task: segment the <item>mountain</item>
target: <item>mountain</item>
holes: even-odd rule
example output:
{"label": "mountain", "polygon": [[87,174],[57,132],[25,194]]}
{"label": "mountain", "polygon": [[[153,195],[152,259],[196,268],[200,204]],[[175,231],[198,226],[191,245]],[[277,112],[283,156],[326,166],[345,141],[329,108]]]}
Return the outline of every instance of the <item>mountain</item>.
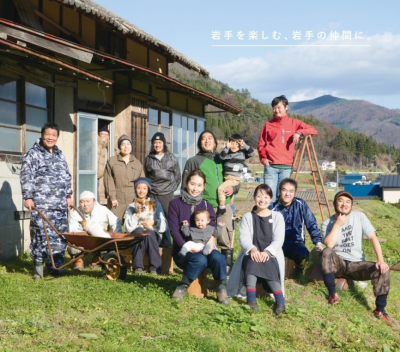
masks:
{"label": "mountain", "polygon": [[[347,131],[317,117],[321,117],[314,111],[322,111],[332,104],[346,104],[347,100],[329,96],[325,96],[314,100],[295,103],[291,103],[290,116],[313,126],[318,130],[317,136],[313,138],[314,144],[318,154],[318,159],[336,160],[337,164],[346,165],[361,164],[365,165],[374,161],[383,160],[385,165],[392,169],[395,163],[400,161],[400,148],[395,148],[393,144],[379,143],[372,137],[358,131]],[[225,83],[209,78],[202,77],[182,66],[174,63],[169,65],[169,75],[181,82],[215,96],[235,106],[241,107],[243,111],[239,116],[234,116],[228,112],[215,112],[215,107],[206,107],[207,128],[213,131],[219,140],[226,140],[232,133],[238,133],[242,135],[247,144],[256,147],[258,143],[260,132],[265,123],[273,117],[273,113],[269,104],[265,104],[252,97],[250,92],[244,88],[235,90]],[[295,109],[304,109],[304,113],[300,113]],[[345,116],[349,115],[349,110],[346,111]]]}
{"label": "mountain", "polygon": [[315,116],[319,119],[330,123],[339,128],[351,131],[356,131],[372,137],[377,141],[398,147],[400,146],[400,109],[390,109],[361,100],[350,100],[334,97],[330,95],[325,95],[312,100],[290,103],[290,113]]}

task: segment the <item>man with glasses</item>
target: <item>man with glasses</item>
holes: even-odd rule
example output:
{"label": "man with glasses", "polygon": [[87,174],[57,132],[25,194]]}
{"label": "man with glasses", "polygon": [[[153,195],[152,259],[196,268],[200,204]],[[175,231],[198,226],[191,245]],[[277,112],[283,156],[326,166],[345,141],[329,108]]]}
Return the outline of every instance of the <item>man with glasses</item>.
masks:
{"label": "man with glasses", "polygon": [[305,227],[309,233],[317,251],[322,251],[322,240],[316,219],[305,201],[294,196],[297,190],[297,182],[291,178],[286,178],[281,181],[279,188],[280,195],[278,200],[271,204],[270,209],[279,212],[283,215],[285,222],[285,240],[282,248],[285,256],[295,262],[295,276],[301,274],[303,269],[303,261],[308,259],[310,254],[305,245]]}

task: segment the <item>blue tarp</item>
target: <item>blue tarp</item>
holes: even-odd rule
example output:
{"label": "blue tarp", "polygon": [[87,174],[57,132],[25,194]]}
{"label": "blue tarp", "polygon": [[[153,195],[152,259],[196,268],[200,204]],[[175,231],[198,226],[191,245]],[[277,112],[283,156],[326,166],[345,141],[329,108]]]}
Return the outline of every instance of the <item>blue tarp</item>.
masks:
{"label": "blue tarp", "polygon": [[350,193],[353,197],[358,198],[356,197],[368,198],[377,197],[382,198],[382,192],[381,188],[377,185],[372,184],[370,185],[345,185],[344,190]]}

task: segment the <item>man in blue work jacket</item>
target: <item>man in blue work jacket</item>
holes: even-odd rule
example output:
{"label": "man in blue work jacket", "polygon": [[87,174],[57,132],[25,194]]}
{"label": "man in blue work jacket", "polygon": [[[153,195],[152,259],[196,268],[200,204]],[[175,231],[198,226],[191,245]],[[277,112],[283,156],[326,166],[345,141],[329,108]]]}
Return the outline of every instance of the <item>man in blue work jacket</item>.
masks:
{"label": "man in blue work jacket", "polygon": [[270,205],[270,209],[279,212],[283,215],[285,222],[285,240],[282,248],[285,256],[295,262],[295,276],[302,272],[304,260],[308,260],[310,254],[305,245],[305,227],[309,233],[316,250],[322,251],[322,240],[316,219],[305,201],[294,196],[297,190],[297,182],[289,178],[284,178],[279,185],[279,199]]}

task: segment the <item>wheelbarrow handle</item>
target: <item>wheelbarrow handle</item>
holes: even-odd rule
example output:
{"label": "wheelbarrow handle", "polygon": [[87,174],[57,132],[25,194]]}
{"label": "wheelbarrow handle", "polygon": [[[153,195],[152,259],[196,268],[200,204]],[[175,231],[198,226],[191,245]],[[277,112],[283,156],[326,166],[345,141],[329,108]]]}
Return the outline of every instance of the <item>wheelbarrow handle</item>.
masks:
{"label": "wheelbarrow handle", "polygon": [[82,220],[85,220],[85,217],[79,209],[73,205],[71,205],[70,208],[73,208],[79,215],[80,217],[81,215]]}

